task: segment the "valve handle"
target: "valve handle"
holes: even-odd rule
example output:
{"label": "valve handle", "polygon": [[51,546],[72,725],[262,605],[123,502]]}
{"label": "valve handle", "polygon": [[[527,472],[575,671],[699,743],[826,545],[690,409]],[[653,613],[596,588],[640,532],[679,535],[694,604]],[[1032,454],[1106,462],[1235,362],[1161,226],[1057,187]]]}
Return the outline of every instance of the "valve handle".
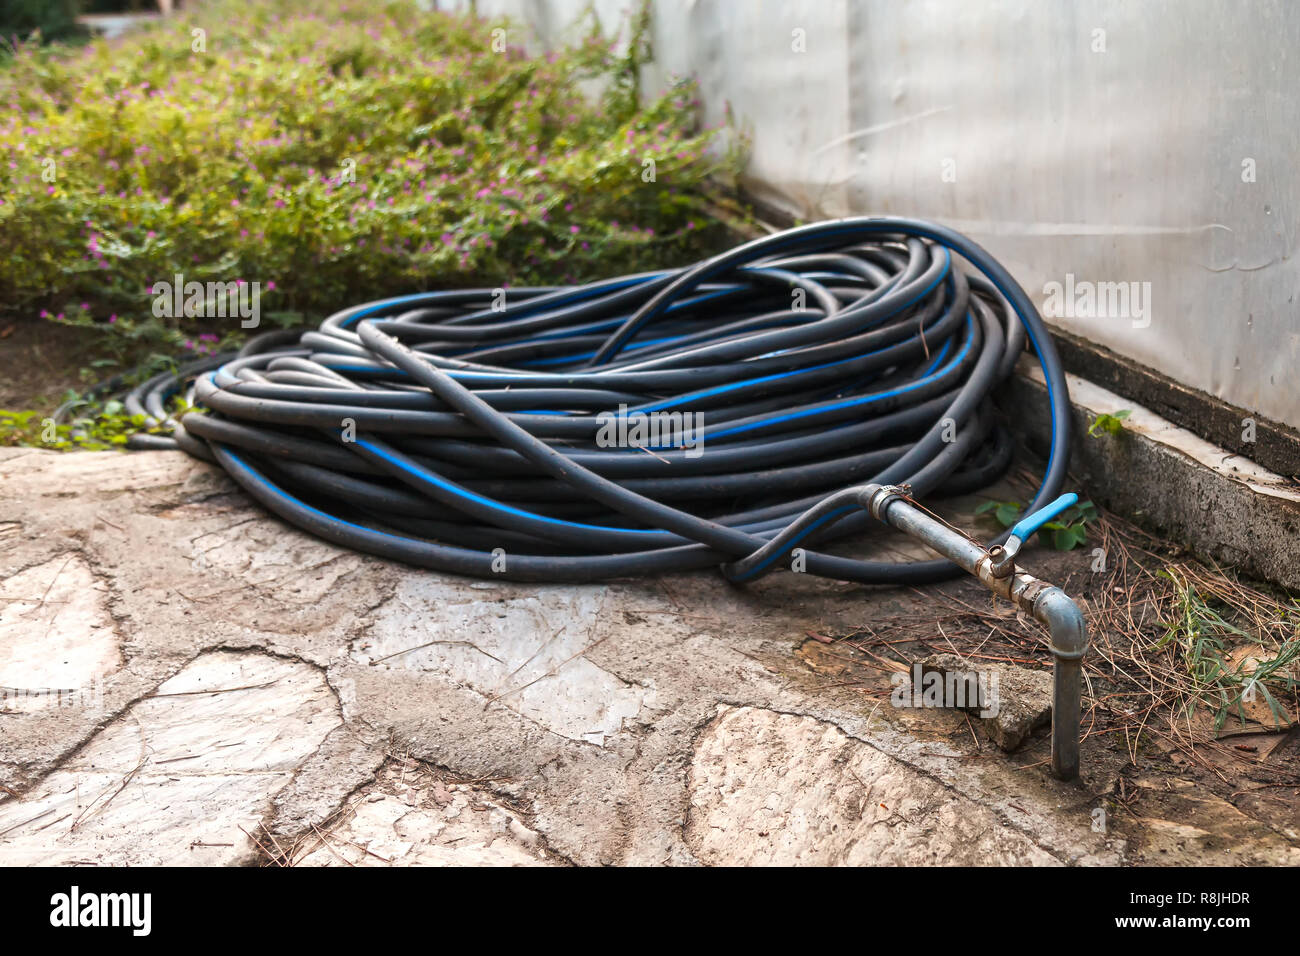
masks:
{"label": "valve handle", "polygon": [[1046,523],[1077,502],[1079,497],[1074,493],[1068,493],[1061,496],[1046,506],[1023,518],[1013,527],[1005,544],[990,549],[989,554],[991,561],[990,568],[994,578],[1005,578],[1013,573],[1015,566],[1015,559],[1026,540],[1030,537]]}
{"label": "valve handle", "polygon": [[1078,497],[1077,493],[1070,492],[1062,495],[1044,507],[1020,520],[1011,530],[1011,537],[1023,542],[1029,538],[1045,524],[1070,507],[1077,503]]}

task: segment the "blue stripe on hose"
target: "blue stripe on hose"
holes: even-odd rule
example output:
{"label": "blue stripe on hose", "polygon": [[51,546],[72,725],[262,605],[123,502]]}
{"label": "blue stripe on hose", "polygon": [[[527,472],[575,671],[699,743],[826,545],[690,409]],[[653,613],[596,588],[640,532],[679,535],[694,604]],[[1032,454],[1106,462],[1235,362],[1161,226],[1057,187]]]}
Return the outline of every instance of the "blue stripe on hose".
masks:
{"label": "blue stripe on hose", "polygon": [[366,441],[357,438],[356,444],[404,471],[437,486],[450,493],[509,515],[531,519],[558,526],[584,530],[612,532],[626,534],[672,535],[674,533],[658,529],[630,529],[571,522],[538,514],[506,505],[449,482],[432,472],[419,466],[396,458]]}
{"label": "blue stripe on hose", "polygon": [[859,511],[860,507],[855,504],[841,507],[821,517],[791,539],[783,550],[774,553],[745,573],[736,577],[735,581],[742,581],[751,579],[791,550],[802,540],[814,531],[830,522],[853,512]]}
{"label": "blue stripe on hose", "polygon": [[225,454],[243,469],[246,475],[274,495],[291,502],[301,508],[331,523],[401,541],[419,541],[419,539],[402,537],[353,523],[321,511],[307,504],[271,482],[239,457],[229,446],[223,444],[221,447]]}
{"label": "blue stripe on hose", "polygon": [[[938,373],[886,391],[852,399],[830,406],[788,413],[771,418],[736,426],[714,434],[715,438],[794,420],[829,411],[869,404],[915,390],[935,379],[960,363],[969,352],[974,338],[968,335],[960,352]],[[973,329],[973,319],[968,311],[967,316],[967,330]]]}

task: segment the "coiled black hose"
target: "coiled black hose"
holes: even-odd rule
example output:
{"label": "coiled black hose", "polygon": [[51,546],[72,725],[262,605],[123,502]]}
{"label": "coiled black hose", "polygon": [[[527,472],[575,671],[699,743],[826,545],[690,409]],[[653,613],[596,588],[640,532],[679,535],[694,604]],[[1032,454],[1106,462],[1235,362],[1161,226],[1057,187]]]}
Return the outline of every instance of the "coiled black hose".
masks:
{"label": "coiled black hose", "polygon": [[[1046,376],[1054,433],[1046,472],[1032,509],[1057,496],[1065,475],[1069,440],[1068,394],[1059,360],[1035,306],[1006,270],[974,242],[940,225],[902,218],[854,218],[804,226],[759,239],[687,268],[620,277],[579,287],[456,290],[406,296],[349,308],[303,334],[258,336],[236,356],[222,356],[146,382],[128,397],[128,409],[167,422],[166,401],[183,389],[200,409],[173,423],[173,437],[141,436],[144,447],[176,446],[219,463],[247,492],[288,522],[338,544],[416,565],[479,577],[572,582],[721,565],[732,580],[749,580],[792,561],[808,573],[864,583],[925,583],[956,572],[949,562],[863,562],[813,549],[870,521],[844,490],[872,481],[909,484],[917,496],[973,490],[997,478],[1010,458],[1010,441],[990,410],[989,391],[1008,374],[1028,337]],[[975,269],[969,276],[953,262],[956,253]]]}

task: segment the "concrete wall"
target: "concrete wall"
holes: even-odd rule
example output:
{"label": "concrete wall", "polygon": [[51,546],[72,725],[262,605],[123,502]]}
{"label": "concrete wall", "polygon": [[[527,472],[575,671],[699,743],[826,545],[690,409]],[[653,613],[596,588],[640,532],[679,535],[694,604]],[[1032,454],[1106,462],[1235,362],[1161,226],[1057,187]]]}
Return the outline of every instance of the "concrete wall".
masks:
{"label": "concrete wall", "polygon": [[[1291,376],[1300,356],[1300,264],[1295,257],[1300,156],[1300,4],[1222,0],[994,0],[749,0],[745,2],[653,0],[655,61],[647,76],[652,89],[675,73],[699,80],[707,121],[721,121],[729,104],[739,126],[753,138],[749,181],[755,195],[806,219],[875,212],[938,219],[969,233],[1007,263],[1052,322],[1234,405],[1300,428],[1300,393]],[[545,46],[563,42],[588,0],[478,0],[479,13],[511,15]],[[598,0],[593,6],[611,35],[625,22],[632,0]],[[466,0],[440,0],[443,7],[467,8]]]}

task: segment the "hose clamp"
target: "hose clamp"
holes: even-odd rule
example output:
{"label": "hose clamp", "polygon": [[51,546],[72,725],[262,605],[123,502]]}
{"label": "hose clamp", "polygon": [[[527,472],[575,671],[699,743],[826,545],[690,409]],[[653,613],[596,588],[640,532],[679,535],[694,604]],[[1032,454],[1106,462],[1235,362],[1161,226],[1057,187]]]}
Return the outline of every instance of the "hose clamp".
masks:
{"label": "hose clamp", "polygon": [[885,515],[890,504],[897,499],[908,500],[910,490],[907,486],[885,485],[868,485],[864,490],[860,499],[872,516],[882,522],[886,522]]}

